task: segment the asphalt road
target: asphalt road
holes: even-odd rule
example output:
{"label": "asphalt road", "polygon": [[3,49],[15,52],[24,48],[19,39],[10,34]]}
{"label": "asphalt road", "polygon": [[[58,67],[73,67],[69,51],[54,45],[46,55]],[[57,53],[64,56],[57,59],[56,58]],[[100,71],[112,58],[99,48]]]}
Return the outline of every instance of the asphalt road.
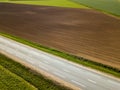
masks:
{"label": "asphalt road", "polygon": [[24,45],[20,43],[16,42],[12,40],[7,39],[0,36],[0,51],[2,51],[2,50],[18,58],[19,58],[25,62],[26,62],[34,66],[38,69],[41,69],[59,78],[76,86],[81,88],[83,90],[120,90],[120,81],[114,80],[116,79],[110,78],[105,76],[94,72],[84,68],[81,66],[74,65],[63,59],[58,57],[44,52],[30,47]]}

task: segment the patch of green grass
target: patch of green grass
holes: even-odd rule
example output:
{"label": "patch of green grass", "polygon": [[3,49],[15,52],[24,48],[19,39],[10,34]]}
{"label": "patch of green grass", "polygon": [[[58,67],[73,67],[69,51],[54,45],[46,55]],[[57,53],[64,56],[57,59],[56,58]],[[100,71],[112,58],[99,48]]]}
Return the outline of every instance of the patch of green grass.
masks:
{"label": "patch of green grass", "polygon": [[120,70],[112,67],[110,66],[104,65],[100,63],[95,62],[84,58],[83,57],[79,57],[72,55],[71,55],[67,53],[56,50],[55,49],[46,47],[34,42],[29,41],[22,38],[18,37],[8,34],[4,33],[0,33],[0,35],[1,35],[16,41],[27,45],[40,50],[44,51],[48,53],[50,53],[57,56],[61,57],[73,62],[86,66],[100,71],[110,74],[116,77],[120,78]]}
{"label": "patch of green grass", "polygon": [[[0,90],[19,90],[17,89],[22,90],[38,90],[36,88],[31,85],[23,79],[15,74],[6,69],[2,66],[0,64]],[[2,59],[1,57],[0,59]]]}
{"label": "patch of green grass", "polygon": [[10,1],[8,0],[0,0],[0,2],[3,1]]}
{"label": "patch of green grass", "polygon": [[0,0],[0,2],[8,2],[8,0]]}
{"label": "patch of green grass", "polygon": [[[69,90],[69,89],[63,86],[61,86],[57,83],[50,80],[40,74],[36,73],[38,72],[33,71],[30,69],[20,64],[5,56],[1,54],[0,55],[0,66],[1,64],[0,69],[0,90],[37,90],[35,89],[42,90]],[[35,87],[30,86],[29,84],[34,85],[33,86]],[[28,84],[27,84],[25,83],[28,82],[30,83]]]}
{"label": "patch of green grass", "polygon": [[73,2],[79,3],[88,7],[96,9],[102,11],[112,14],[118,16],[120,16],[120,0],[69,0],[71,1],[75,1]]}
{"label": "patch of green grass", "polygon": [[34,0],[36,1],[32,0],[11,0],[10,2],[10,0],[7,2],[11,3],[24,4],[36,5],[40,5],[53,6],[65,7],[78,8],[88,8],[88,7],[78,4],[77,3],[66,0]]}

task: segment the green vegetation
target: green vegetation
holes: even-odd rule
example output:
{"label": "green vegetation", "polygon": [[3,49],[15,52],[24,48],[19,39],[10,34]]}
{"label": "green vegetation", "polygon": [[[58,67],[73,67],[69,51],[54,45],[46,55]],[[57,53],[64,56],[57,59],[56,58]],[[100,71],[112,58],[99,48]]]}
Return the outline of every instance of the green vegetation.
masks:
{"label": "green vegetation", "polygon": [[8,2],[8,0],[0,0],[0,2]]}
{"label": "green vegetation", "polygon": [[88,8],[88,7],[78,4],[74,2],[72,2],[68,0],[34,0],[36,1],[32,0],[10,0],[7,2],[11,3],[24,4],[38,5],[42,5],[53,6],[66,7],[79,8]]}
{"label": "green vegetation", "polygon": [[112,14],[118,16],[120,16],[120,0],[69,0],[71,1],[75,1],[73,2],[79,3],[88,7],[96,9],[102,11]]}
{"label": "green vegetation", "polygon": [[0,0],[0,2],[3,1],[10,1],[8,0]]}
{"label": "green vegetation", "polygon": [[104,65],[100,63],[94,62],[90,60],[84,59],[86,58],[74,56],[64,52],[61,52],[57,50],[43,46],[34,42],[29,41],[21,38],[19,37],[14,36],[9,34],[4,33],[0,33],[0,35],[1,35],[14,40],[21,43],[25,44],[40,50],[50,53],[55,55],[66,59],[73,62],[84,65],[85,66],[98,70],[112,75],[120,78],[120,70],[106,65]]}
{"label": "green vegetation", "polygon": [[0,90],[68,90],[68,88],[61,86],[57,83],[50,80],[34,71],[33,71],[18,63],[9,58],[8,58],[5,56],[1,54],[0,55]]}
{"label": "green vegetation", "polygon": [[19,87],[19,90],[38,90],[36,88],[31,85],[23,79],[15,74],[6,69],[0,65],[0,90],[18,90]]}

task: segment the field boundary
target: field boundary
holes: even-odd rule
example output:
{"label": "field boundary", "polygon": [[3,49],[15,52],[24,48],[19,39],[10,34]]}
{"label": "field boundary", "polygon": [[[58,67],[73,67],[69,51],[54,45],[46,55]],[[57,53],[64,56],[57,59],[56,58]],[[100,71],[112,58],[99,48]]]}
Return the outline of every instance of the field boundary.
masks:
{"label": "field boundary", "polygon": [[[82,8],[89,9],[89,8],[85,6],[78,3],[67,0],[60,0],[60,2],[56,0],[48,0],[44,1],[46,0],[42,0],[38,1],[40,0],[32,1],[33,0],[29,1],[31,0],[26,1],[22,0],[23,1],[19,1],[15,0],[17,1],[13,0],[8,0],[10,1],[4,1],[2,2],[14,4],[18,4],[31,5],[35,5],[40,6],[38,5],[43,6],[51,6],[58,7],[71,8]],[[0,2],[1,2],[1,1],[0,0]],[[55,2],[56,2],[56,3],[55,4]]]}
{"label": "field boundary", "polygon": [[96,10],[107,15],[111,16],[115,18],[120,19],[120,15],[118,15],[109,11],[105,11],[101,9],[98,9],[88,5],[72,0],[69,0],[69,1],[77,3],[81,5],[85,6],[94,10]]}
{"label": "field boundary", "polygon": [[0,35],[11,39],[16,41],[27,45],[40,50],[44,51],[48,53],[50,53],[57,56],[64,58],[68,60],[76,63],[79,64],[89,67],[93,69],[95,69],[106,73],[112,76],[114,76],[118,78],[120,78],[120,73],[119,75],[120,71],[120,70],[116,68],[106,65],[104,65],[100,63],[95,62],[84,58],[83,57],[79,57],[72,55],[71,55],[67,53],[56,50],[55,49],[40,45],[40,44],[33,42],[27,40],[22,38],[18,37],[5,33],[1,32]]}

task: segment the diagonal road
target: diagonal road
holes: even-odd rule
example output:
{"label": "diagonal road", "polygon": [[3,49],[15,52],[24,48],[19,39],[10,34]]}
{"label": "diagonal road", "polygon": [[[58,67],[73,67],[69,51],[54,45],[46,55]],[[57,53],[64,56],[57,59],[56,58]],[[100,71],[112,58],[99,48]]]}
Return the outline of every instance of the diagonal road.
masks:
{"label": "diagonal road", "polygon": [[4,51],[18,58],[19,58],[25,62],[26,62],[34,66],[38,69],[41,69],[63,80],[69,83],[78,87],[83,90],[120,90],[120,81],[118,81],[116,80],[105,76],[94,72],[84,68],[83,67],[72,64],[65,60],[56,56],[52,55],[36,49],[30,47],[14,41],[6,38],[3,38],[1,35],[0,37],[0,51]]}

